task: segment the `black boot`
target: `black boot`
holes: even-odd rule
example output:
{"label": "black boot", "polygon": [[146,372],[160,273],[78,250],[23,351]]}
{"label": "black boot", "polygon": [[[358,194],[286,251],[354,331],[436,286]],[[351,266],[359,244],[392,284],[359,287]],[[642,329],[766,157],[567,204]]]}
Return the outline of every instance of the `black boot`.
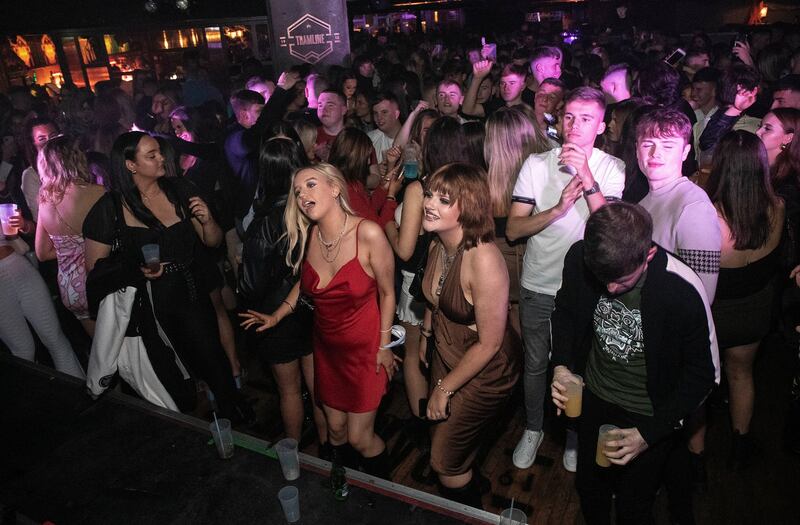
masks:
{"label": "black boot", "polygon": [[361,460],[364,472],[375,477],[391,481],[391,470],[387,449],[386,448],[379,454],[370,458],[362,457]]}
{"label": "black boot", "polygon": [[736,430],[734,430],[732,448],[728,463],[729,468],[738,471],[746,470],[752,463],[753,458],[756,453],[756,446],[750,433],[741,434]]}
{"label": "black boot", "polygon": [[458,488],[448,488],[440,485],[441,496],[456,502],[479,509],[483,509],[482,498],[477,477],[474,474],[472,478],[465,486]]}
{"label": "black boot", "polygon": [[318,450],[318,458],[327,461],[332,461],[332,447],[330,442],[320,443]]}
{"label": "black boot", "polygon": [[689,461],[694,494],[706,494],[708,487],[707,473],[706,466],[706,460],[704,452],[698,454],[688,451]]}

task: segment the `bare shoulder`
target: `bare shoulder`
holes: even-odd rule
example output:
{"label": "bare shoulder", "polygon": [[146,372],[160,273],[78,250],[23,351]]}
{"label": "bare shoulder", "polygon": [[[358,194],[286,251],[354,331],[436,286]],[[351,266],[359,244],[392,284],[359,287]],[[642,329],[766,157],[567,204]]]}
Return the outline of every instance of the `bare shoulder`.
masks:
{"label": "bare shoulder", "polygon": [[372,244],[382,241],[386,241],[386,235],[383,229],[376,223],[367,219],[363,219],[357,226],[358,240],[371,244]]}
{"label": "bare shoulder", "polygon": [[464,257],[464,262],[474,276],[479,276],[481,280],[485,279],[493,281],[498,278],[507,277],[507,269],[505,261],[497,246],[492,242],[487,243],[480,243],[472,249],[465,252]]}

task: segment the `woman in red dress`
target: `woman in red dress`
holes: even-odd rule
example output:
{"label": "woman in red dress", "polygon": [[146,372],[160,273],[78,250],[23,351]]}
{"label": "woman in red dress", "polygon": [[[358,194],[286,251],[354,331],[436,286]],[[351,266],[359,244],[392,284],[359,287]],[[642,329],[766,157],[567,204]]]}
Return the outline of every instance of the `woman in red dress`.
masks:
{"label": "woman in red dress", "polygon": [[292,179],[293,198],[287,202],[285,218],[289,243],[287,262],[300,276],[300,280],[280,307],[271,316],[248,310],[243,327],[261,325],[258,330],[268,329],[293,312],[301,292],[314,303],[314,331],[313,336],[316,397],[326,416],[334,464],[341,462],[344,446],[349,444],[361,454],[364,470],[373,475],[389,478],[385,443],[374,431],[375,416],[388,382],[398,367],[399,359],[385,346],[389,343],[395,305],[393,252],[381,228],[373,222],[357,217],[348,203],[345,179],[335,167],[324,163],[299,170]]}

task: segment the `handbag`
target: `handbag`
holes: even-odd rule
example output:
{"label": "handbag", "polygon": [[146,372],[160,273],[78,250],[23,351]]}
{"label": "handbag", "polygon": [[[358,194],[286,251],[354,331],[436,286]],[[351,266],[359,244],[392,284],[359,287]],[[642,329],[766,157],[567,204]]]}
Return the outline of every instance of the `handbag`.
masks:
{"label": "handbag", "polygon": [[424,302],[425,300],[423,289],[423,284],[430,246],[433,236],[431,232],[427,232],[423,235],[423,239],[420,241],[425,247],[422,254],[419,258],[414,273],[414,277],[409,287],[409,294],[417,301]]}

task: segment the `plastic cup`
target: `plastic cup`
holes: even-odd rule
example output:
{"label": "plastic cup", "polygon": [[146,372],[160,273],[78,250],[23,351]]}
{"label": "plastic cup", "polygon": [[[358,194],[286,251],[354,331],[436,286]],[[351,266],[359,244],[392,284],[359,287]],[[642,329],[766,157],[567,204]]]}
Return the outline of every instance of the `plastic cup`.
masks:
{"label": "plastic cup", "polygon": [[565,407],[565,415],[571,418],[575,418],[581,416],[582,403],[583,381],[581,376],[573,374],[571,380],[566,383],[566,391],[567,401]]}
{"label": "plastic cup", "polygon": [[228,459],[232,457],[234,452],[234,442],[232,433],[230,420],[222,418],[209,423],[209,429],[212,435],[220,458],[223,459]]}
{"label": "plastic cup", "polygon": [[160,268],[160,248],[158,244],[144,244],[141,249],[144,259],[145,264],[150,272],[157,272]]}
{"label": "plastic cup", "polygon": [[14,204],[0,204],[0,222],[2,226],[2,233],[6,236],[13,236],[18,234],[18,227],[13,227],[8,224],[8,220],[13,217],[19,215],[18,207]]}
{"label": "plastic cup", "polygon": [[599,467],[607,467],[611,466],[609,459],[603,452],[609,450],[607,442],[615,439],[618,437],[616,431],[620,429],[616,426],[608,424],[605,424],[599,427],[596,455],[596,462]]}
{"label": "plastic cup", "polygon": [[278,493],[278,498],[281,504],[286,519],[288,523],[294,523],[300,520],[299,497],[299,492],[297,488],[293,486],[285,486]]}
{"label": "plastic cup", "polygon": [[275,447],[280,463],[285,480],[292,481],[298,479],[300,475],[298,448],[298,442],[290,438],[285,438],[276,443]]}
{"label": "plastic cup", "polygon": [[405,161],[403,165],[403,174],[406,179],[417,179],[419,174],[418,171],[418,162],[415,160],[411,161]]}
{"label": "plastic cup", "polygon": [[500,514],[500,525],[526,525],[528,521],[525,513],[519,509],[515,508],[504,509]]}

